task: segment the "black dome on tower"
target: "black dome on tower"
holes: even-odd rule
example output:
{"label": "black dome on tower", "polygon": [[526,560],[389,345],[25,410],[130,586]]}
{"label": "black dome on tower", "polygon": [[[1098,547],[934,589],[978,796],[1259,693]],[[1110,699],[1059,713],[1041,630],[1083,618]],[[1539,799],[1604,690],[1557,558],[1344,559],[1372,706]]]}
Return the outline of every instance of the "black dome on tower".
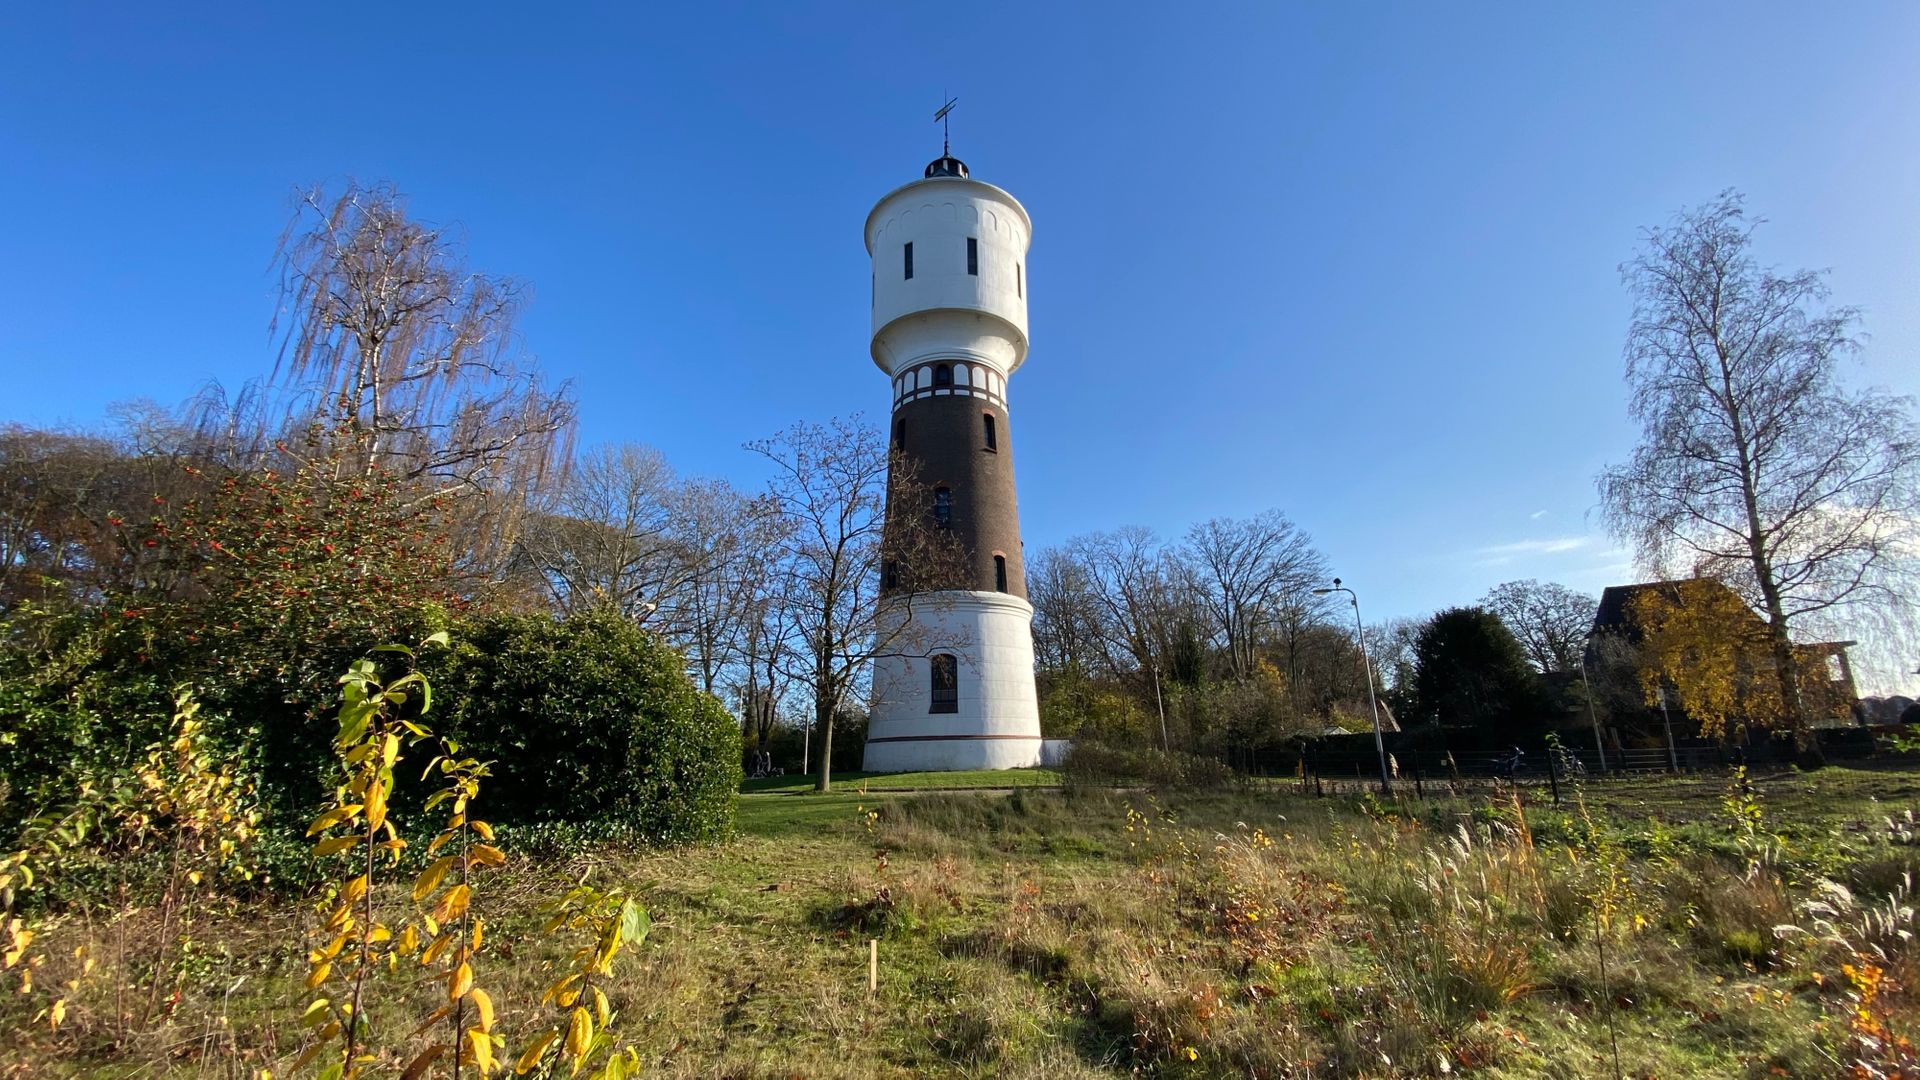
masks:
{"label": "black dome on tower", "polygon": [[966,178],[970,175],[965,163],[949,155],[943,155],[927,165],[924,174],[925,178],[946,177]]}

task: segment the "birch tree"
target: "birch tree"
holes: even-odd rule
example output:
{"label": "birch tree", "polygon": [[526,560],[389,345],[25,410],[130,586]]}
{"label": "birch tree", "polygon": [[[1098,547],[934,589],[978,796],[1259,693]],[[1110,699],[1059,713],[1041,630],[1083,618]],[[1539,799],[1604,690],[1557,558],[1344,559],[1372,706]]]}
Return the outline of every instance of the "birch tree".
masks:
{"label": "birch tree", "polygon": [[1746,218],[1740,195],[1731,192],[1646,233],[1643,250],[1621,270],[1635,304],[1625,352],[1631,414],[1641,425],[1641,439],[1628,462],[1606,469],[1598,484],[1609,528],[1634,545],[1643,561],[1669,574],[1678,568],[1727,582],[1764,616],[1783,720],[1804,756],[1817,757],[1808,706],[1800,691],[1791,633],[1799,625],[1832,626],[1842,615],[1910,625],[1920,504],[1920,446],[1909,400],[1846,388],[1837,378],[1840,362],[1860,349],[1857,309],[1833,306],[1821,272],[1780,272],[1758,265],[1751,250],[1757,220]]}
{"label": "birch tree", "polygon": [[494,533],[508,536],[523,495],[566,466],[576,408],[566,388],[547,389],[531,361],[518,354],[514,323],[525,295],[517,282],[468,270],[456,240],[441,228],[412,219],[394,187],[349,185],[337,198],[316,190],[304,192],[275,252],[282,303],[270,329],[282,343],[272,382],[294,399],[291,422],[325,439],[332,458],[368,474],[381,469],[444,494],[486,497]]}

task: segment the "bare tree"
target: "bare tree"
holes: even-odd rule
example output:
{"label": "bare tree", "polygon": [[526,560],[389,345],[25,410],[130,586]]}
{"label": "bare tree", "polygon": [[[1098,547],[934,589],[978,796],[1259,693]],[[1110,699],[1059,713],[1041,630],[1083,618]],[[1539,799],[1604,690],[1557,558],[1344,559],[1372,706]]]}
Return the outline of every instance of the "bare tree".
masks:
{"label": "bare tree", "polygon": [[[680,492],[681,532],[687,537],[683,547],[690,573],[671,597],[667,631],[692,661],[707,692],[714,694],[728,672],[739,672],[753,681],[755,665],[770,662],[761,653],[777,659],[778,651],[768,651],[778,636],[767,637],[769,618],[778,622],[784,615],[767,611],[777,569],[776,557],[790,525],[770,496],[748,497],[722,480],[686,484]],[[774,679],[757,680],[767,686],[775,686]]]}
{"label": "bare tree", "polygon": [[1808,270],[1781,275],[1757,265],[1749,251],[1756,222],[1744,218],[1741,196],[1730,192],[1647,233],[1644,251],[1621,269],[1636,305],[1625,351],[1632,414],[1642,425],[1642,438],[1629,462],[1606,470],[1598,484],[1610,528],[1635,545],[1642,560],[1669,573],[1672,563],[1724,580],[1765,615],[1786,722],[1803,754],[1818,755],[1798,683],[1790,631],[1804,621],[1830,624],[1841,609],[1910,624],[1916,521],[1920,521],[1920,447],[1908,400],[1844,389],[1835,379],[1839,359],[1858,350],[1856,309],[1830,306],[1822,275]]}
{"label": "bare tree", "polygon": [[1325,560],[1314,548],[1309,537],[1280,512],[1273,509],[1250,519],[1213,519],[1188,530],[1183,554],[1225,649],[1233,678],[1246,678],[1254,669],[1256,641],[1262,626],[1284,606],[1297,605],[1330,576]]}
{"label": "bare tree", "polygon": [[1597,599],[1555,583],[1530,579],[1504,583],[1493,588],[1479,603],[1495,613],[1520,642],[1531,663],[1542,673],[1562,673],[1576,670],[1597,610]]}
{"label": "bare tree", "polygon": [[1035,609],[1033,627],[1037,667],[1045,673],[1089,673],[1105,658],[1099,621],[1101,603],[1095,592],[1094,576],[1067,550],[1049,547],[1029,561],[1027,577],[1028,595]]}
{"label": "bare tree", "polygon": [[351,185],[331,200],[317,190],[304,193],[276,251],[283,305],[271,328],[283,342],[274,382],[306,400],[293,417],[297,427],[312,422],[362,469],[385,468],[445,492],[489,495],[498,510],[512,508],[516,498],[565,465],[576,409],[565,389],[547,390],[530,364],[516,357],[513,324],[523,294],[515,282],[468,271],[453,240],[443,230],[411,219],[393,187]]}
{"label": "bare tree", "polygon": [[516,542],[516,558],[539,573],[555,606],[565,612],[608,606],[635,621],[643,621],[692,573],[679,511],[681,482],[662,454],[650,447],[629,444],[597,447],[580,456],[567,479],[552,492],[526,524]]}
{"label": "bare tree", "polygon": [[[833,720],[843,705],[853,701],[874,660],[888,655],[930,656],[934,643],[918,640],[912,605],[938,602],[925,594],[961,586],[964,558],[950,532],[935,525],[929,502],[906,461],[890,453],[883,433],[854,416],[821,424],[801,423],[773,437],[747,444],[775,467],[768,489],[785,524],[775,578],[776,593],[793,646],[781,654],[789,663],[788,674],[810,692],[819,738],[818,790],[830,788]],[[902,589],[889,588],[887,565]]]}
{"label": "bare tree", "polygon": [[1067,550],[1089,580],[1097,617],[1093,625],[1098,628],[1111,670],[1117,675],[1151,678],[1164,668],[1171,638],[1170,604],[1172,585],[1166,554],[1158,537],[1146,527],[1128,526],[1111,532],[1091,534],[1068,541]]}

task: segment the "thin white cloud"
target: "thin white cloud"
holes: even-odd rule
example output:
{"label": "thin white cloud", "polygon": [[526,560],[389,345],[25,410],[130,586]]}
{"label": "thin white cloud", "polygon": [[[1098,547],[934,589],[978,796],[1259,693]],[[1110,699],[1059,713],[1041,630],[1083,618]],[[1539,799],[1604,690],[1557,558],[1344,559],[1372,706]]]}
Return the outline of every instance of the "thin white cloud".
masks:
{"label": "thin white cloud", "polygon": [[1509,561],[1519,557],[1560,554],[1584,549],[1591,545],[1592,538],[1580,536],[1561,537],[1525,540],[1487,546],[1475,550],[1473,554],[1483,560]]}
{"label": "thin white cloud", "polygon": [[1550,511],[1543,509],[1532,512],[1529,516],[1530,520],[1538,521],[1550,516]]}

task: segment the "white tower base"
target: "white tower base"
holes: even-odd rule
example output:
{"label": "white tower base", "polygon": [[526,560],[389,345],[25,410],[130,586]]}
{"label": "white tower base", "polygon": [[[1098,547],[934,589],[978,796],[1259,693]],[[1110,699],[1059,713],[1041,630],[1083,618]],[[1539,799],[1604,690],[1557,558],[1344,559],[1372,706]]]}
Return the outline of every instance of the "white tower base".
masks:
{"label": "white tower base", "polygon": [[1042,747],[1035,683],[1030,604],[1016,596],[995,592],[956,591],[915,595],[901,602],[901,614],[914,623],[895,640],[899,653],[953,654],[957,661],[958,704],[955,712],[932,713],[932,662],[926,655],[883,656],[874,662],[874,695],[863,765],[868,772],[949,771],[1032,767],[1040,764]]}

